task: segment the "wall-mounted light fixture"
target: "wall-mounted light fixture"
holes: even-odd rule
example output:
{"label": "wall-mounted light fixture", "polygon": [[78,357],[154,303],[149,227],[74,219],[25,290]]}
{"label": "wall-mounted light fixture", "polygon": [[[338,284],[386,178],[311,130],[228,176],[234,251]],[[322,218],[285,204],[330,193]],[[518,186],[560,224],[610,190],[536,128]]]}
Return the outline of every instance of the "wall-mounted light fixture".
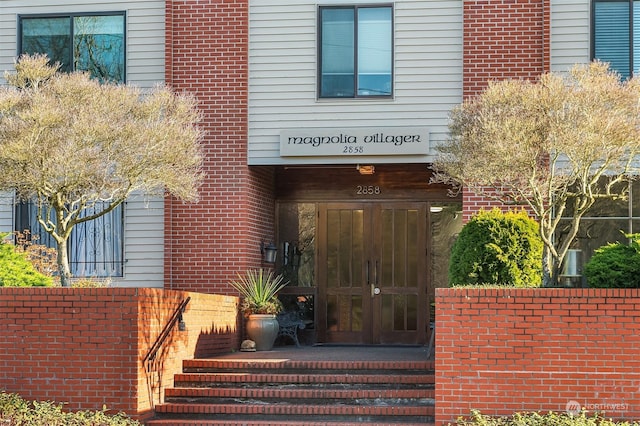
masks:
{"label": "wall-mounted light fixture", "polygon": [[356,168],[361,175],[373,175],[375,172],[375,166],[373,165],[361,165],[357,164]]}
{"label": "wall-mounted light fixture", "polygon": [[183,318],[182,311],[179,315],[178,320],[178,330],[181,331],[186,331],[186,324]]}
{"label": "wall-mounted light fixture", "polygon": [[261,254],[264,262],[267,263],[275,263],[276,259],[277,251],[277,247],[272,243],[271,242],[267,245],[265,245],[264,241],[262,241],[260,247]]}

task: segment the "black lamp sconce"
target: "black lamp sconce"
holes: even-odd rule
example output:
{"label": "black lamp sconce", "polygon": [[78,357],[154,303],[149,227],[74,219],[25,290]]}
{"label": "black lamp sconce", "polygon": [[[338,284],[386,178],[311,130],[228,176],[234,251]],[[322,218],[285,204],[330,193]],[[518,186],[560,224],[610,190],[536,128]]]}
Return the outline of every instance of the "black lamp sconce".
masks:
{"label": "black lamp sconce", "polygon": [[179,307],[177,311],[177,316],[178,330],[181,331],[186,331],[187,327],[183,317],[184,313],[185,313],[186,307],[190,300],[190,297],[189,297],[183,301]]}
{"label": "black lamp sconce", "polygon": [[271,263],[271,264],[275,263],[277,254],[277,248],[271,241],[269,244],[265,245],[264,241],[262,241],[260,247],[262,258],[265,263]]}
{"label": "black lamp sconce", "polygon": [[181,331],[186,331],[186,324],[183,318],[182,311],[179,315],[178,320],[178,330]]}

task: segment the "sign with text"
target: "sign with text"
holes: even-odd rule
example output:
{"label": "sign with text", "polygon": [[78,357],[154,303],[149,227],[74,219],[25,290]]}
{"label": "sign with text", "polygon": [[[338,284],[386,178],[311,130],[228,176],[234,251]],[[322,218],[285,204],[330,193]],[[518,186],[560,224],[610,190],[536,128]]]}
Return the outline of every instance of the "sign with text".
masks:
{"label": "sign with text", "polygon": [[429,136],[428,129],[423,127],[385,127],[383,128],[347,128],[341,129],[321,128],[291,129],[283,130],[280,135],[280,156],[334,156],[425,155],[429,154]]}

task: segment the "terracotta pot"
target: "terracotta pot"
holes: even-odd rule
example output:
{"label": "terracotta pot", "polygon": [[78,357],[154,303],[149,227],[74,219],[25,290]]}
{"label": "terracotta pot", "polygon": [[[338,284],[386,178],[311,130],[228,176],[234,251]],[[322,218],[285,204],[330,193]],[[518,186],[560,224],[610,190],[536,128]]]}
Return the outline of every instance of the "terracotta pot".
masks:
{"label": "terracotta pot", "polygon": [[279,325],[275,315],[271,314],[251,314],[246,322],[246,331],[249,338],[255,342],[256,346],[256,351],[267,351],[272,349],[278,334],[279,329]]}

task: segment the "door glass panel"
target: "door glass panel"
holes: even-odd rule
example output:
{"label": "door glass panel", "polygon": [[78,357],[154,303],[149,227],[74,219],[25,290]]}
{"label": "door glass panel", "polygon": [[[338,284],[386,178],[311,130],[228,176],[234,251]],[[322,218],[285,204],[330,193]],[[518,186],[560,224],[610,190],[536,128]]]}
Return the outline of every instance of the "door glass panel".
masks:
{"label": "door glass panel", "polygon": [[381,325],[382,331],[388,332],[393,330],[393,299],[392,295],[382,295],[382,302],[381,300],[382,307],[382,312]]}
{"label": "door glass panel", "polygon": [[352,296],[351,301],[352,301],[351,305],[351,331],[363,331],[362,303],[362,296]]}
{"label": "door glass panel", "polygon": [[277,232],[278,249],[276,263],[276,268],[283,276],[288,283],[287,289],[279,294],[279,298],[283,305],[285,311],[296,312],[306,323],[306,330],[311,330],[315,328],[316,285],[315,280],[315,249],[317,216],[315,203],[282,202],[278,204],[277,213]]}
{"label": "door glass panel", "polygon": [[380,274],[381,282],[385,285],[391,286],[393,282],[393,246],[393,210],[383,210],[381,214],[381,247]]}
{"label": "door glass panel", "polygon": [[327,308],[326,306],[327,313],[327,320],[326,329],[329,331],[334,331],[338,329],[339,317],[339,313],[337,301],[337,295],[327,295]]}
{"label": "door glass panel", "polygon": [[315,252],[316,212],[315,203],[281,203],[278,207],[278,238],[279,246],[277,262],[282,274],[292,287],[310,287],[315,286]]}
{"label": "door glass panel", "polygon": [[337,287],[339,281],[338,274],[338,270],[340,231],[340,216],[339,211],[329,211],[327,214],[327,272],[326,270],[327,278],[327,286],[330,288]]}
{"label": "door glass panel", "polygon": [[329,295],[327,298],[327,331],[357,332],[362,331],[363,327],[362,306],[362,296],[340,297],[337,295]]}
{"label": "door glass panel", "polygon": [[382,319],[381,323],[382,331],[386,332],[395,331],[413,331],[417,330],[418,306],[416,297],[407,295],[382,295]]}
{"label": "door glass panel", "polygon": [[362,266],[365,261],[364,254],[363,210],[344,210],[338,211],[332,210],[327,213],[327,265],[328,287],[358,287],[362,285]]}
{"label": "door glass panel", "polygon": [[363,210],[352,210],[352,229],[353,231],[351,245],[352,252],[351,256],[351,260],[349,263],[352,280],[352,285],[356,287],[361,287],[364,282],[362,265],[366,262],[365,258],[364,231],[364,214]]}
{"label": "door glass panel", "polygon": [[393,261],[394,265],[393,271],[394,275],[393,281],[389,284],[394,287],[404,287],[407,285],[406,280],[406,268],[405,270],[407,254],[407,214],[406,210],[393,211],[394,217],[394,227],[392,231],[393,239],[395,247],[394,250],[394,257]]}
{"label": "door glass panel", "polygon": [[416,331],[418,328],[417,324],[418,324],[418,297],[407,297],[407,330],[412,331]]}
{"label": "door glass panel", "polygon": [[396,209],[386,209],[381,212],[381,233],[382,237],[381,246],[381,284],[390,287],[413,287],[417,281],[418,241],[419,235],[415,232],[417,228],[418,210]]}
{"label": "door glass panel", "polygon": [[406,329],[405,318],[406,320],[406,296],[402,295],[395,295],[394,299],[394,331],[401,331]]}
{"label": "door glass panel", "polygon": [[339,331],[350,331],[351,327],[351,300],[344,297],[338,299],[339,308],[338,315],[338,327]]}
{"label": "door glass panel", "polygon": [[[418,233],[414,231],[418,228],[418,219],[419,215],[417,210],[409,210],[407,213],[407,240],[406,261],[407,265],[406,270],[407,271],[406,276],[407,278],[406,285],[413,286],[418,282],[418,238],[419,238]],[[424,256],[424,253],[420,254]]]}
{"label": "door glass panel", "polygon": [[[463,225],[462,220],[462,203],[440,203],[438,204],[433,204],[430,209],[431,245],[430,251],[431,279],[431,284],[429,287],[428,299],[431,304],[434,300],[434,288],[448,287],[448,274],[451,249]],[[433,321],[433,315],[431,315],[431,321]],[[432,314],[435,309],[431,309]]]}
{"label": "door glass panel", "polygon": [[337,277],[337,287],[358,287],[362,285],[362,265],[364,261],[364,255],[363,210],[343,210],[339,212],[330,212],[329,214],[338,218],[329,222],[329,244],[331,249],[331,253],[329,257],[329,266],[334,264],[338,266]]}
{"label": "door glass panel", "polygon": [[350,243],[353,237],[353,230],[351,218],[353,212],[346,210],[340,212],[340,221],[338,225],[339,233],[338,237],[339,239],[337,254],[337,260],[339,267],[339,287],[351,287],[352,283],[351,280],[352,260],[351,256],[352,248]]}

